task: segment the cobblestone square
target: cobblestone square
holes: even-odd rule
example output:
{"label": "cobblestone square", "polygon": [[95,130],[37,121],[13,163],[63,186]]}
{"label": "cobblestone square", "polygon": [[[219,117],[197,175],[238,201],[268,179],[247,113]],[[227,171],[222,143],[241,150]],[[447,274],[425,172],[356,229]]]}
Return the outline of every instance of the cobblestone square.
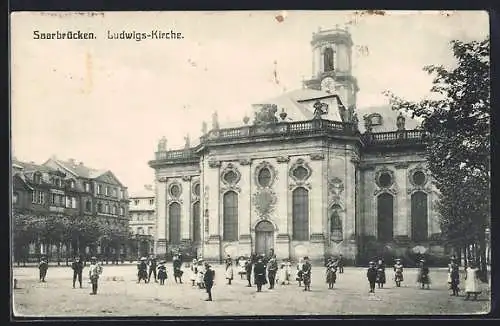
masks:
{"label": "cobblestone square", "polygon": [[53,267],[49,268],[45,284],[38,282],[38,268],[14,268],[13,275],[18,281],[18,289],[13,289],[14,313],[18,316],[105,316],[111,317],[122,316],[225,316],[286,315],[386,315],[394,314],[409,315],[477,314],[488,313],[490,309],[490,292],[488,284],[481,284],[483,291],[477,301],[464,301],[463,292],[460,297],[452,297],[447,289],[445,269],[431,268],[431,290],[419,290],[416,283],[417,269],[405,269],[405,281],[400,288],[396,288],[392,280],[392,271],[387,270],[387,285],[382,289],[376,289],[375,294],[369,294],[365,268],[345,268],[345,273],[339,274],[334,290],[329,290],[324,277],[325,268],[313,267],[312,276],[311,292],[303,292],[295,281],[288,285],[279,285],[273,290],[264,289],[262,293],[256,293],[256,287],[246,287],[247,282],[237,275],[230,286],[224,278],[224,267],[219,265],[215,266],[216,278],[213,294],[214,302],[206,302],[206,292],[191,286],[189,279],[189,269],[184,269],[184,284],[174,284],[171,265],[168,266],[168,279],[163,287],[156,282],[136,284],[136,267],[132,265],[105,265],[99,286],[98,295],[94,296],[89,295],[90,287],[87,276],[88,268],[84,269],[83,289],[72,289],[72,270],[68,267]]}

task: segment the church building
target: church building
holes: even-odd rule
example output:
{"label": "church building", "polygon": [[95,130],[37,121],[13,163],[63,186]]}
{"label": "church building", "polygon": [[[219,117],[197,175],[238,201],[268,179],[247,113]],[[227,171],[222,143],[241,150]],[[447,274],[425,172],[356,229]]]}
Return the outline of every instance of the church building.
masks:
{"label": "church building", "polygon": [[154,158],[148,165],[155,170],[157,220],[155,240],[157,255],[164,255],[174,250],[193,249],[206,260],[219,261],[228,254],[235,257],[268,252],[272,247],[279,259],[290,258],[295,261],[304,256],[320,261],[329,256],[342,254],[348,263],[363,264],[377,256],[411,258],[417,248],[429,255],[443,256],[444,249],[440,242],[439,216],[436,208],[437,190],[433,187],[424,156],[426,135],[419,127],[418,122],[388,107],[357,108],[356,102],[358,87],[356,78],[352,74],[353,39],[347,30],[335,28],[314,33],[311,41],[313,68],[311,79],[304,81],[304,87],[255,104],[253,120],[245,116],[240,127],[228,128],[219,125],[217,113],[213,114],[211,131],[203,122],[203,133],[197,146],[190,146],[188,138],[184,149],[167,150],[165,137],[160,141]]}

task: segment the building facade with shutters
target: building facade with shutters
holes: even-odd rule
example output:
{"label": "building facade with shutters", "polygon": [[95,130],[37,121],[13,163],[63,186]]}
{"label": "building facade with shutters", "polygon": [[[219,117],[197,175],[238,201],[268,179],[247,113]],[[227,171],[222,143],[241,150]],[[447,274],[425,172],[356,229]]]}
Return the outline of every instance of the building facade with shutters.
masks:
{"label": "building facade with shutters", "polygon": [[145,185],[143,189],[131,193],[129,199],[129,214],[130,218],[129,225],[130,232],[134,235],[137,242],[137,257],[146,256],[154,253],[154,239],[156,231],[155,192],[152,185]]}
{"label": "building facade with shutters", "polygon": [[[304,82],[304,87],[254,105],[254,120],[245,117],[239,126],[228,128],[220,127],[216,112],[213,116],[211,131],[204,122],[199,144],[191,147],[188,140],[184,149],[167,150],[165,137],[160,141],[154,160],[148,162],[156,174],[156,253],[161,255],[173,249],[185,246],[196,248],[198,255],[210,260],[219,260],[228,254],[235,256],[266,253],[273,248],[278,257],[297,259],[306,255],[315,260],[323,260],[325,256],[342,254],[350,262],[360,264],[376,257],[414,259],[415,247],[423,247],[429,257],[442,257],[445,249],[439,239],[439,218],[436,208],[437,190],[433,187],[424,156],[426,136],[419,128],[419,122],[385,107],[357,108],[356,103],[358,88],[356,79],[352,74],[352,40],[348,31],[337,28],[314,33],[312,41],[313,63],[312,77]],[[358,116],[363,118],[363,124],[359,123]]]}

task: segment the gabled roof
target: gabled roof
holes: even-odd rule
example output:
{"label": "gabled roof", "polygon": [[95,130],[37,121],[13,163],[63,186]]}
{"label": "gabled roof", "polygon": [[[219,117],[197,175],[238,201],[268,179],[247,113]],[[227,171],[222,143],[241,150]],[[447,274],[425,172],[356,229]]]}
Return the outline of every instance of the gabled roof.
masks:
{"label": "gabled roof", "polygon": [[13,175],[13,178],[17,178],[17,179],[21,180],[22,184],[26,186],[28,189],[33,190],[34,188],[30,186],[31,185],[27,182],[26,177],[22,172],[18,172]]}
{"label": "gabled roof", "polygon": [[124,187],[123,185],[118,179],[112,172],[108,170],[103,173],[100,174],[96,177],[90,177],[107,183],[119,185],[120,187]]}
{"label": "gabled roof", "polygon": [[[365,128],[363,116],[372,114],[377,113],[381,115],[382,119],[382,125],[373,127],[373,132],[382,132],[397,131],[397,118],[400,112],[393,110],[390,105],[381,105],[379,106],[359,107],[356,111],[358,115],[359,125],[359,129],[361,133],[365,132]],[[421,124],[421,120],[413,118],[407,113],[402,113],[405,118],[405,129],[410,130],[417,128]]]}
{"label": "gabled roof", "polygon": [[[66,161],[55,159],[51,160],[64,169],[72,174],[77,177],[87,178],[90,179],[94,179],[110,171],[105,170],[99,170],[91,168],[86,166],[82,163],[77,163],[73,161]],[[49,160],[46,164],[50,161]]]}
{"label": "gabled roof", "polygon": [[22,168],[25,173],[29,172],[33,172],[37,171],[42,172],[52,172],[55,170],[45,165],[40,165],[33,162],[28,163],[17,160],[13,160],[11,164]]}

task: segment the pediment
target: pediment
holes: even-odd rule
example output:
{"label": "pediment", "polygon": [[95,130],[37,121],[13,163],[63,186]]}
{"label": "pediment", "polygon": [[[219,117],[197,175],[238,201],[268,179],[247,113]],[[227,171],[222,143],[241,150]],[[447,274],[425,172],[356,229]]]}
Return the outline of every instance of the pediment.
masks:
{"label": "pediment", "polygon": [[96,181],[101,181],[101,182],[119,186],[123,186],[121,183],[111,171],[108,171],[104,173],[95,178]]}

